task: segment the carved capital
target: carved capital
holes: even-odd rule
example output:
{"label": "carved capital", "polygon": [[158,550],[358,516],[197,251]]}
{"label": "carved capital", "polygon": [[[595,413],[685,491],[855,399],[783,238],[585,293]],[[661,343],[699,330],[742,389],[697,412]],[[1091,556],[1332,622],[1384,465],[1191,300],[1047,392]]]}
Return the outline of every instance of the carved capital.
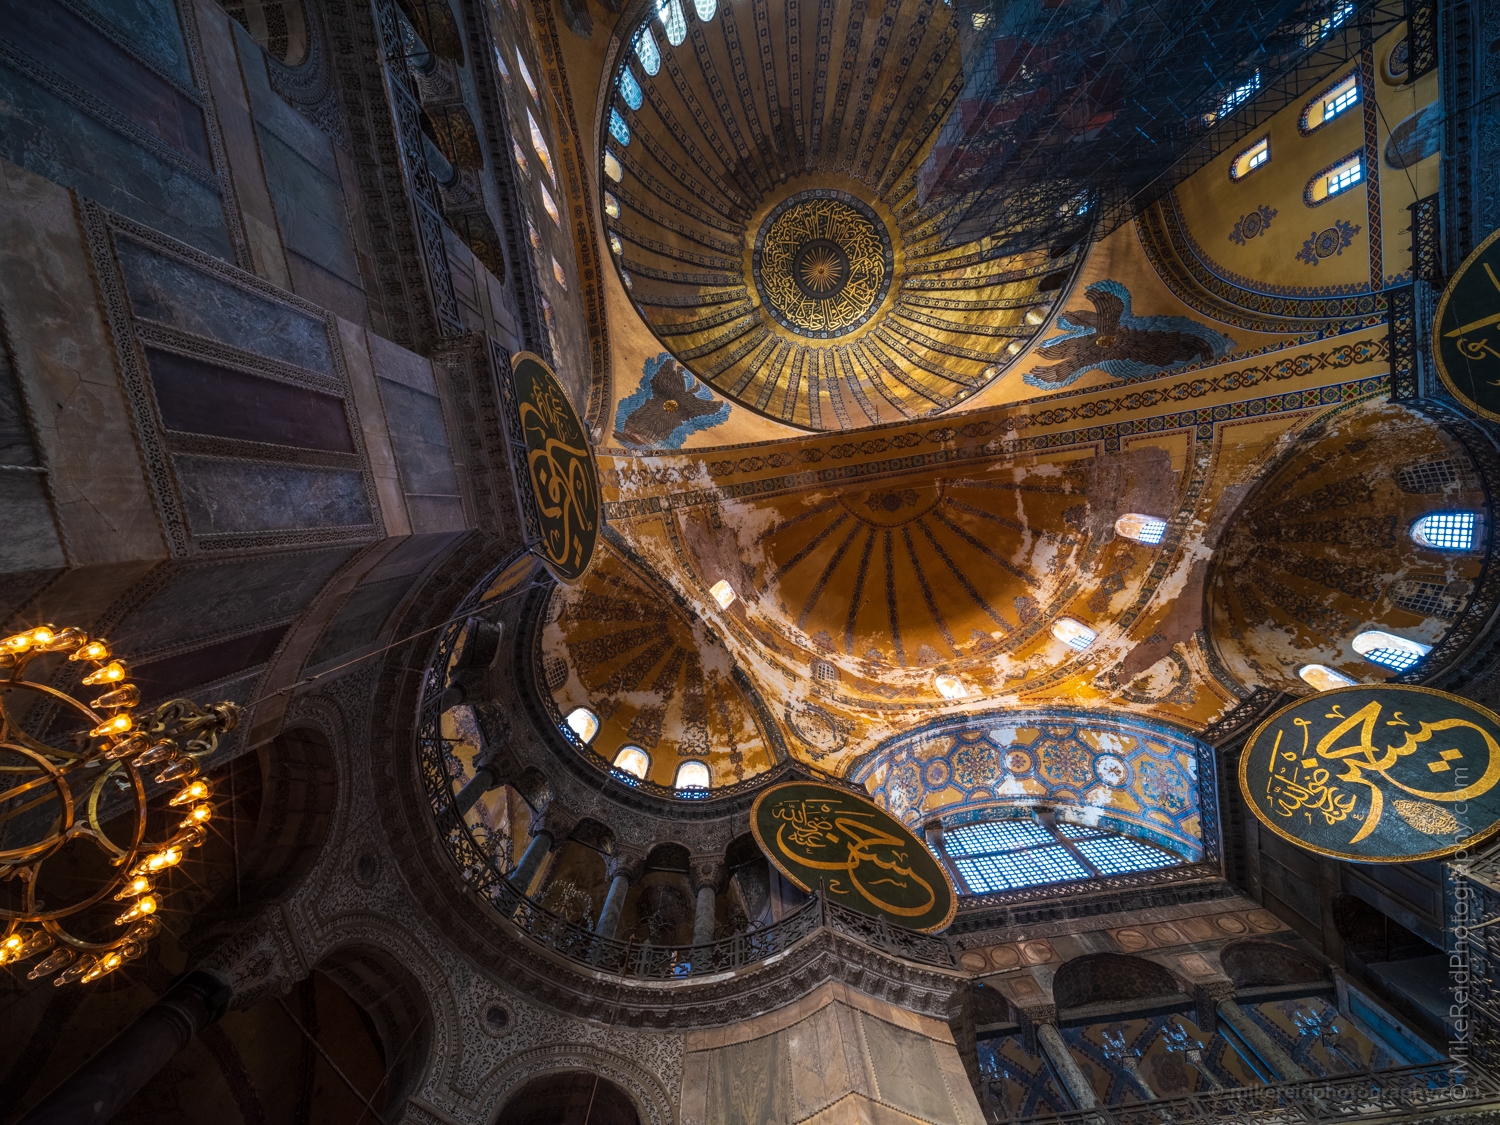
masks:
{"label": "carved capital", "polygon": [[306,976],[309,969],[303,965],[279,910],[267,910],[242,931],[217,945],[200,963],[201,968],[217,972],[228,980],[233,991],[230,1006],[236,1009],[248,1008],[261,1001],[288,993],[294,984]]}
{"label": "carved capital", "polygon": [[1218,1014],[1217,1007],[1220,1001],[1232,998],[1235,990],[1233,982],[1226,977],[1194,982],[1193,988],[1196,1022],[1205,1035],[1212,1035],[1217,1029]]}

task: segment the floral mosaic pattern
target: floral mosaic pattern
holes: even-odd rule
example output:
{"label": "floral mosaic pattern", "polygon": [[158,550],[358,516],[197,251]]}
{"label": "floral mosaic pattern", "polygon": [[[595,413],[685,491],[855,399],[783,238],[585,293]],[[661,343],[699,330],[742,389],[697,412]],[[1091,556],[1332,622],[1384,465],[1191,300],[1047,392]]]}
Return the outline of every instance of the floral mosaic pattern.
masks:
{"label": "floral mosaic pattern", "polygon": [[909,824],[932,817],[1010,807],[1051,807],[1066,811],[1071,818],[1116,829],[1151,840],[1194,862],[1203,857],[1201,818],[1204,801],[1213,802],[1212,779],[1200,779],[1198,745],[1189,735],[1142,720],[1103,720],[1089,714],[1053,711],[1028,715],[1009,713],[948,718],[876,747],[853,771],[853,779],[868,788],[875,802]]}
{"label": "floral mosaic pattern", "polygon": [[1241,246],[1246,245],[1249,240],[1263,235],[1269,227],[1273,218],[1278,214],[1277,210],[1266,205],[1260,206],[1239,218],[1228,237],[1230,241]]}
{"label": "floral mosaic pattern", "polygon": [[1361,231],[1362,226],[1340,219],[1335,221],[1334,225],[1319,232],[1312,232],[1294,258],[1316,267],[1320,259],[1341,255],[1343,251]]}

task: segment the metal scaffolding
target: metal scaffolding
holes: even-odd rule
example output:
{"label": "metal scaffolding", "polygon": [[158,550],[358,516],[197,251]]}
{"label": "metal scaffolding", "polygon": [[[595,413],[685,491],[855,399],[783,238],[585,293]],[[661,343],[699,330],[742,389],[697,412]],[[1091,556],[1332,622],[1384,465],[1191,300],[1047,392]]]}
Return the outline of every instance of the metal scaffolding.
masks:
{"label": "metal scaffolding", "polygon": [[988,236],[1004,251],[1067,246],[1090,234],[1102,238],[1349,61],[1405,17],[1403,0],[957,0],[963,59],[963,86],[918,177],[919,198],[951,246]]}

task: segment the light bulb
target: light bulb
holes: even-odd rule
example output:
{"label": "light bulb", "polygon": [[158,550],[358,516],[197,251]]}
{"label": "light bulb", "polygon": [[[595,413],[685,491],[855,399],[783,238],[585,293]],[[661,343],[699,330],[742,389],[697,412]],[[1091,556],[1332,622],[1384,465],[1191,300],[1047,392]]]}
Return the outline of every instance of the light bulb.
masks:
{"label": "light bulb", "polygon": [[133,718],[128,714],[119,714],[108,719],[89,732],[90,737],[105,737],[123,734],[131,730],[133,726]]}
{"label": "light bulb", "polygon": [[113,970],[123,963],[124,957],[118,952],[112,951],[94,962],[79,978],[80,983],[88,983]]}
{"label": "light bulb", "polygon": [[54,986],[60,986],[82,980],[87,973],[97,964],[95,958],[85,956],[74,963],[54,980]]}
{"label": "light bulb", "polygon": [[63,946],[54,951],[47,957],[35,965],[27,975],[28,979],[35,980],[46,976],[72,963],[76,956],[73,951]]}
{"label": "light bulb", "polygon": [[86,661],[95,662],[104,660],[109,657],[109,649],[107,644],[101,640],[95,639],[82,644],[78,649],[69,656],[70,661]]}
{"label": "light bulb", "polygon": [[159,851],[149,854],[132,869],[131,876],[137,876],[154,873],[179,863],[182,856],[181,848],[175,844],[170,844]]}
{"label": "light bulb", "polygon": [[138,899],[132,906],[115,919],[115,924],[123,925],[137,919],[154,913],[159,905],[155,895],[147,894]]}
{"label": "light bulb", "polygon": [[206,781],[200,779],[192,782],[168,802],[172,806],[177,806],[207,799],[210,795],[210,790]]}
{"label": "light bulb", "polygon": [[140,704],[140,694],[138,688],[134,685],[127,684],[94,699],[89,706],[97,709],[134,708]]}
{"label": "light bulb", "polygon": [[189,827],[206,823],[212,816],[212,805],[205,803],[201,803],[193,806],[189,811],[187,818],[181,822],[181,827]]}
{"label": "light bulb", "polygon": [[123,886],[119,892],[114,895],[115,901],[123,901],[149,892],[153,888],[150,881],[145,875],[140,875],[133,878]]}
{"label": "light bulb", "polygon": [[121,661],[115,660],[83,678],[82,683],[91,686],[117,683],[125,679],[128,674],[126,667]]}

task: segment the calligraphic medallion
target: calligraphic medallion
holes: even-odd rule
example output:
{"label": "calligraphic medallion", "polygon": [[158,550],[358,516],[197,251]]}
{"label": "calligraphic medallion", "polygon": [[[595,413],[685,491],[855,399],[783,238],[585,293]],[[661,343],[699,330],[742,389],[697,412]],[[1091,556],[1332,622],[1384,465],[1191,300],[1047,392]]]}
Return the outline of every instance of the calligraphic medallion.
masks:
{"label": "calligraphic medallion", "polygon": [[512,368],[521,436],[526,453],[528,483],[534,497],[540,541],[537,550],[555,576],[566,582],[574,582],[584,574],[592,557],[601,524],[602,502],[597,466],[582,424],[551,369],[537,356],[522,351],[513,358]]}
{"label": "calligraphic medallion", "polygon": [[764,306],[780,325],[799,335],[821,338],[840,337],[862,326],[879,307],[890,287],[894,261],[890,234],[873,209],[853,195],[835,190],[816,189],[794,194],[772,210],[761,225],[753,245],[752,272]]}
{"label": "calligraphic medallion", "polygon": [[1471,253],[1446,287],[1436,312],[1432,336],[1435,365],[1445,388],[1474,412],[1493,421],[1500,421],[1500,231],[1494,232]]}
{"label": "calligraphic medallion", "polygon": [[926,932],[942,931],[953,919],[958,899],[948,873],[928,848],[905,826],[870,801],[850,791],[820,783],[795,781],[775,785],[759,795],[752,809],[751,826],[758,845],[777,869],[805,891],[824,890],[828,900],[910,929]]}
{"label": "calligraphic medallion", "polygon": [[1240,756],[1240,792],[1259,821],[1273,832],[1317,854],[1358,862],[1402,862],[1446,856],[1475,845],[1500,827],[1500,717],[1463,697],[1419,686],[1386,684],[1343,687],[1305,697],[1282,709],[1257,728]]}

